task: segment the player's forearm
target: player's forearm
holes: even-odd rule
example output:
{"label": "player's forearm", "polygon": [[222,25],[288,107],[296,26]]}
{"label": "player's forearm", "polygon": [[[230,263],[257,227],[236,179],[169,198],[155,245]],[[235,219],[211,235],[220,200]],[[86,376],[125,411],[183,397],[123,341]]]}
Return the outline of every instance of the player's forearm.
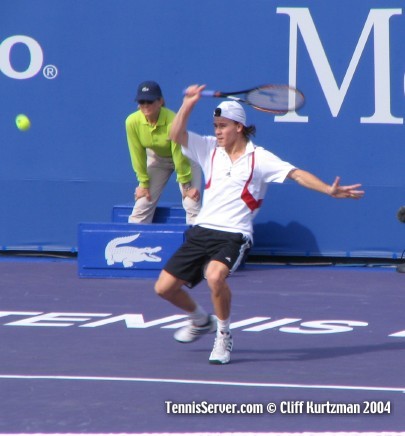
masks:
{"label": "player's forearm", "polygon": [[205,88],[205,85],[191,85],[186,89],[185,94],[182,105],[177,113],[175,118],[173,121],[170,136],[171,139],[186,148],[188,144],[188,137],[187,128],[188,120],[193,109],[195,105],[200,98],[202,90]]}
{"label": "player's forearm", "polygon": [[295,181],[300,185],[306,188],[314,190],[330,196],[332,187],[321,180],[313,174],[306,171],[297,169],[292,172],[289,177]]}
{"label": "player's forearm", "polygon": [[188,122],[193,106],[184,102],[177,113],[172,123],[170,133],[170,139],[175,142],[181,145],[186,147],[188,142],[188,137],[187,128]]}

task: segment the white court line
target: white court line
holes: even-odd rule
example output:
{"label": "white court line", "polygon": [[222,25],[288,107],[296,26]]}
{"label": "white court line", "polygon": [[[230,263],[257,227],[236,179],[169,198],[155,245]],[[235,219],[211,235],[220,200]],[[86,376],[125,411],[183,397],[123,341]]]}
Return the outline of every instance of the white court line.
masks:
{"label": "white court line", "polygon": [[147,378],[119,377],[76,376],[50,375],[24,375],[0,374],[0,379],[19,379],[42,380],[57,380],[80,381],[98,381],[129,382],[165,383],[182,384],[214,385],[219,386],[248,387],[279,388],[309,389],[365,391],[394,392],[405,393],[405,387],[387,387],[365,386],[328,385],[316,385],[294,384],[244,382],[218,381],[203,380],[171,379]]}

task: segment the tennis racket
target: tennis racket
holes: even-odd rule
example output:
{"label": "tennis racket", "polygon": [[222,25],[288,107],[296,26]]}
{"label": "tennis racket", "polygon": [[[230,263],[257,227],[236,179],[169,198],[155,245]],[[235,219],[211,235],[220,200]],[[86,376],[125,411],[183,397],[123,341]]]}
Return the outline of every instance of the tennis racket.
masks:
{"label": "tennis racket", "polygon": [[282,114],[299,109],[305,103],[305,98],[302,92],[292,87],[285,85],[268,84],[242,91],[232,92],[228,92],[209,90],[203,90],[201,93],[202,96],[209,97],[225,98],[249,105],[258,110],[278,114]]}

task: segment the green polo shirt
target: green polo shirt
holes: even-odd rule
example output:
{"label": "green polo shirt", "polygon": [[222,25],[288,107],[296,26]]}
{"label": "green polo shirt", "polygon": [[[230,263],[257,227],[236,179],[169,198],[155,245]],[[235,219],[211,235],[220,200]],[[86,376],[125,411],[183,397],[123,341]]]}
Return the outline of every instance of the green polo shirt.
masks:
{"label": "green polo shirt", "polygon": [[147,171],[147,158],[146,149],[149,148],[155,152],[160,157],[172,157],[177,177],[177,182],[183,184],[191,181],[192,177],[190,164],[187,158],[182,154],[180,145],[170,140],[169,135],[171,124],[175,116],[174,112],[162,106],[157,123],[153,126],[148,123],[143,113],[139,110],[129,115],[126,120],[126,127],[127,139],[132,165],[137,177],[140,187],[149,188],[149,177]]}

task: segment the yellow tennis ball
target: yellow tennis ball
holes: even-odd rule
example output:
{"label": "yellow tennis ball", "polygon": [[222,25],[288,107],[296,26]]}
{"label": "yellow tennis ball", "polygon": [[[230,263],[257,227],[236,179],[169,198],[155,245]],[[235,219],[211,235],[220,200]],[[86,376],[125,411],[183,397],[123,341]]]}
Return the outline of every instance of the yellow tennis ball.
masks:
{"label": "yellow tennis ball", "polygon": [[16,118],[16,124],[18,129],[22,131],[26,131],[31,127],[31,123],[29,118],[25,115],[23,114],[19,114]]}

